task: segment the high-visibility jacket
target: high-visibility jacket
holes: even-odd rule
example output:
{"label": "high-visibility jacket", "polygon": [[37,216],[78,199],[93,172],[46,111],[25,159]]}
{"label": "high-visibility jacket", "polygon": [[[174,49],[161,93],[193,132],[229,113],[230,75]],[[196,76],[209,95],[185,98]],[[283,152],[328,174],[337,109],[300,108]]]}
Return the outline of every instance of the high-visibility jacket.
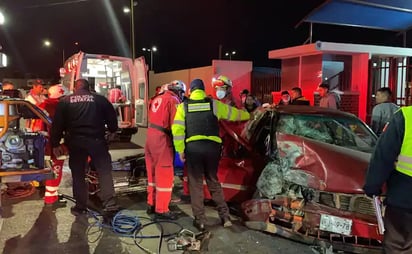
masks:
{"label": "high-visibility jacket", "polygon": [[395,169],[401,173],[402,173],[411,177],[412,177],[412,107],[403,107],[400,109],[404,117],[405,124],[405,128],[403,140],[400,153],[397,160]]}
{"label": "high-visibility jacket", "polygon": [[[190,137],[186,137],[186,124],[185,122],[186,118],[185,113],[184,102],[178,106],[172,127],[173,139],[175,148],[178,153],[183,153],[185,149],[185,143],[193,141],[202,140],[210,140],[218,143],[222,143],[221,137],[213,135],[212,136],[204,135],[194,135]],[[201,102],[207,104],[212,104],[213,114],[219,119],[223,119],[231,121],[238,121],[247,120],[251,117],[248,112],[244,110],[240,110],[223,103],[217,100],[213,99],[211,103],[210,102]],[[206,93],[202,90],[199,89],[192,92],[189,99],[193,101],[197,100],[202,101],[206,98]],[[200,105],[200,111],[202,108]]]}

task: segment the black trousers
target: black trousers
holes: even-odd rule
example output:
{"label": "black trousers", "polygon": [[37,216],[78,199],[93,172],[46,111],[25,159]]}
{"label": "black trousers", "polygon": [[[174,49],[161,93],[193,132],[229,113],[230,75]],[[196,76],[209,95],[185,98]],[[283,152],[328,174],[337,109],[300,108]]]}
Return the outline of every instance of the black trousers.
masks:
{"label": "black trousers", "polygon": [[412,213],[403,209],[389,206],[387,206],[386,209],[384,219],[385,230],[383,244],[383,253],[390,254],[407,254],[412,253]]}
{"label": "black trousers", "polygon": [[203,177],[204,177],[213,200],[217,205],[219,217],[222,218],[229,216],[229,210],[224,198],[222,189],[217,177],[217,171],[221,153],[221,144],[212,141],[202,140],[200,141],[194,141],[187,143],[185,152],[187,167],[189,188],[191,199],[192,211],[195,218],[202,221],[206,221],[204,206]]}
{"label": "black trousers", "polygon": [[111,157],[108,151],[108,146],[105,140],[81,136],[79,137],[71,137],[68,143],[69,153],[69,166],[72,172],[73,186],[73,194],[76,201],[76,207],[83,209],[87,208],[88,194],[88,188],[85,179],[86,169],[89,155],[97,171],[100,188],[100,197],[103,204],[103,208],[114,207],[116,203],[114,198],[115,194],[112,175],[112,166]]}

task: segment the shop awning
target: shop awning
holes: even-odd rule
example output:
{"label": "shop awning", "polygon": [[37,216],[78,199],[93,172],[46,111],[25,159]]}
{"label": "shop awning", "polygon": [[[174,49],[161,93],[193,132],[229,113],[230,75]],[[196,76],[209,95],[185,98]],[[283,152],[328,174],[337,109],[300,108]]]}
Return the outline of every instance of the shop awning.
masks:
{"label": "shop awning", "polygon": [[412,28],[412,1],[408,0],[328,0],[315,9],[297,25],[303,22],[326,24],[348,26],[368,28],[402,32]]}

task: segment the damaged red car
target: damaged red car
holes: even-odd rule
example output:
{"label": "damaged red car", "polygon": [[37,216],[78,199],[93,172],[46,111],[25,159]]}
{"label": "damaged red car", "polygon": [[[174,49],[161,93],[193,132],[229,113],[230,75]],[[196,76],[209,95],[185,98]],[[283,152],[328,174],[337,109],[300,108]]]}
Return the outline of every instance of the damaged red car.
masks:
{"label": "damaged red car", "polygon": [[[322,242],[332,245],[334,250],[341,250],[356,253],[369,253],[380,252],[381,241],[383,236],[379,234],[372,200],[364,194],[362,188],[370,156],[377,141],[377,137],[368,126],[352,114],[330,109],[302,106],[282,106],[274,108],[260,108],[254,112],[250,121],[240,124],[222,122],[221,126],[225,131],[223,155],[219,166],[218,177],[221,182],[227,202],[241,204],[248,227],[281,235],[288,238],[311,244]],[[207,198],[211,196],[205,190]]]}

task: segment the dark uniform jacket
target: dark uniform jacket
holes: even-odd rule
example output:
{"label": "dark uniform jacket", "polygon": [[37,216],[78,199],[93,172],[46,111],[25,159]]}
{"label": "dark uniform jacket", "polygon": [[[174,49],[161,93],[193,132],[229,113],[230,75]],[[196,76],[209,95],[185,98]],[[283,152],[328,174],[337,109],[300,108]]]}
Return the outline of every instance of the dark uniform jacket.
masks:
{"label": "dark uniform jacket", "polygon": [[402,111],[397,111],[380,137],[371,158],[366,177],[366,181],[364,187],[364,191],[368,196],[379,195],[381,192],[383,184],[386,183],[387,187],[386,196],[386,203],[391,206],[408,210],[412,212],[412,177],[406,175],[397,171],[394,164],[400,152],[403,141],[405,129],[405,121]]}
{"label": "dark uniform jacket", "polygon": [[291,100],[290,105],[310,105],[309,99],[308,101],[305,97],[301,96],[297,98]]}
{"label": "dark uniform jacket", "polygon": [[52,125],[51,138],[52,147],[58,147],[64,132],[66,138],[82,136],[100,139],[104,139],[106,125],[110,132],[114,132],[117,130],[118,126],[116,113],[112,105],[104,96],[82,89],[61,99],[58,103]]}

